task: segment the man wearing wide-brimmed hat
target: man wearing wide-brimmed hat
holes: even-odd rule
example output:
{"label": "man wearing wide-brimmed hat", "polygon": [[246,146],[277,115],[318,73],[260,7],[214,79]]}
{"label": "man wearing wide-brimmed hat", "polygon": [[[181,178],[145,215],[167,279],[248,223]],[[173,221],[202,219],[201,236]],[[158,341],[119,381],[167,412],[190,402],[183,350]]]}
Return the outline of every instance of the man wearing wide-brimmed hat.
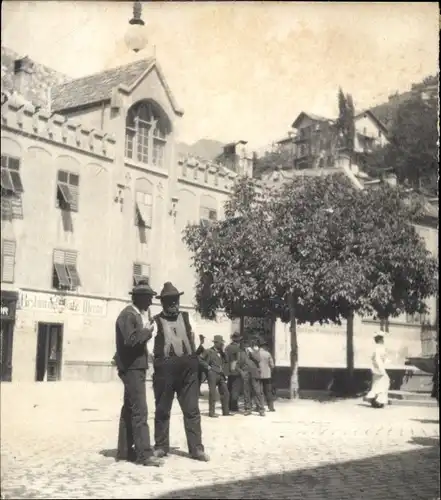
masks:
{"label": "man wearing wide-brimmed hat", "polygon": [[147,421],[148,413],[146,394],[146,372],[148,368],[148,356],[146,344],[153,334],[153,326],[143,313],[148,310],[152,302],[152,298],[156,294],[149,285],[147,278],[141,278],[132,291],[132,303],[123,309],[116,320],[116,354],[114,358],[118,371],[119,376],[124,384],[124,401],[121,411],[118,441],[117,459],[133,461],[141,465],[152,466],[161,466],[163,461],[154,456],[150,441],[150,433]]}
{"label": "man wearing wide-brimmed hat", "polygon": [[213,345],[210,349],[206,349],[201,355],[202,360],[206,362],[209,368],[207,376],[209,388],[209,415],[212,419],[217,417],[215,410],[216,400],[216,390],[218,390],[221,399],[222,413],[225,417],[231,415],[229,411],[229,393],[226,381],[228,372],[228,360],[226,355],[223,350],[224,346],[224,338],[220,335],[215,335],[213,339]]}
{"label": "man wearing wide-brimmed hat", "polygon": [[166,282],[159,296],[162,306],[162,312],[154,318],[157,328],[153,349],[154,365],[153,385],[155,396],[155,455],[160,458],[167,456],[170,447],[169,436],[170,416],[173,400],[176,393],[182,411],[190,458],[201,461],[208,461],[202,442],[201,419],[199,407],[199,359],[196,353],[194,337],[187,312],[180,312],[180,297],[183,293],[178,291],[171,282]]}
{"label": "man wearing wide-brimmed hat", "polygon": [[238,361],[241,348],[240,343],[242,338],[239,332],[234,332],[231,336],[231,343],[226,347],[225,352],[230,364],[228,378],[229,402],[229,408],[230,412],[239,412],[239,399],[242,388],[242,378],[240,372],[237,368]]}

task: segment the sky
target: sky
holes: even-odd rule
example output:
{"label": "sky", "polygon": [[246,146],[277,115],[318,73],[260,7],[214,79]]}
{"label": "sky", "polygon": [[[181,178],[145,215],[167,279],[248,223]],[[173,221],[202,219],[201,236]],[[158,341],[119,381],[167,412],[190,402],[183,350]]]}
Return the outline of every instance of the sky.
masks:
{"label": "sky", "polygon": [[255,150],[287,135],[293,121],[302,110],[331,117],[337,114],[337,93],[339,86],[352,95],[357,109],[361,110],[385,101],[393,92],[408,90],[412,83],[438,71],[439,14],[437,2],[418,3],[258,2],[144,2],[142,15],[147,25],[149,46],[136,56],[125,47],[124,38],[132,12],[132,2],[78,1],[32,1],[7,0],[2,2],[2,45],[69,76],[81,77],[155,52],[168,84],[184,114],[179,127],[179,139],[190,144],[204,137],[226,142],[244,139]]}

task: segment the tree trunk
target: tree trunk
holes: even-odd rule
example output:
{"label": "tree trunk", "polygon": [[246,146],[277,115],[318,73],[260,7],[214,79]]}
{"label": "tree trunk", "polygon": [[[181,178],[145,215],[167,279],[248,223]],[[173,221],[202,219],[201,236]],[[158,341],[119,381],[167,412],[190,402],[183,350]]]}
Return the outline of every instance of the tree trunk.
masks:
{"label": "tree trunk", "polygon": [[296,327],[295,306],[295,302],[293,297],[291,296],[289,301],[290,319],[290,342],[291,346],[290,357],[290,365],[291,369],[290,384],[289,399],[298,399],[299,397],[298,365],[298,347]]}
{"label": "tree trunk", "polygon": [[349,394],[354,392],[354,314],[352,311],[348,316],[347,320],[346,337],[346,392]]}

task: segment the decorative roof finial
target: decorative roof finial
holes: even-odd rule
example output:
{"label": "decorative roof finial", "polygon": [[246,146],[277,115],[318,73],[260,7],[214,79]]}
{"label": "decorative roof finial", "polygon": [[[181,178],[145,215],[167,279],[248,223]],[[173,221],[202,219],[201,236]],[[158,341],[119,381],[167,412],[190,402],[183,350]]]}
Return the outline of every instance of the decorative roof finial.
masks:
{"label": "decorative roof finial", "polygon": [[133,9],[133,17],[129,22],[129,24],[134,24],[145,25],[145,23],[141,18],[142,12],[142,8],[141,1],[137,0],[134,2]]}

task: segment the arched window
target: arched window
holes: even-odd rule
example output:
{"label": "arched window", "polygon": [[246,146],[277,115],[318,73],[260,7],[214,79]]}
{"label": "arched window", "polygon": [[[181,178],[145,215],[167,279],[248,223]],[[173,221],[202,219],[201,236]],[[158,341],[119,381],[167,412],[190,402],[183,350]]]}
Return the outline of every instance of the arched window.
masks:
{"label": "arched window", "polygon": [[170,129],[167,118],[150,102],[140,102],[131,107],[128,113],[126,121],[126,138],[125,153],[126,157],[142,163],[149,164],[159,167],[164,167],[166,139]]}

